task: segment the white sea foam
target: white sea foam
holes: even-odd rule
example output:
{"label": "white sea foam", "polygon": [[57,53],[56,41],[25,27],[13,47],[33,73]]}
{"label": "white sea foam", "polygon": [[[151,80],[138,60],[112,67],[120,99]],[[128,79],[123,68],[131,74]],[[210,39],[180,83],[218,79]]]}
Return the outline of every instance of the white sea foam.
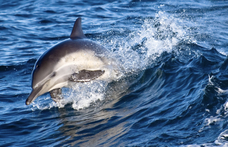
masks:
{"label": "white sea foam", "polygon": [[164,52],[170,52],[174,51],[176,45],[182,41],[186,41],[188,42],[193,40],[189,36],[189,30],[187,26],[183,26],[187,23],[183,20],[173,16],[160,11],[156,14],[154,19],[145,19],[141,27],[135,31],[130,33],[126,38],[112,38],[111,41],[104,41],[109,43],[110,48],[115,51],[113,55],[121,61],[124,68],[127,72],[142,70],[146,68],[158,57]]}
{"label": "white sea foam", "polygon": [[217,139],[217,141],[216,139],[214,143],[217,145],[222,146],[228,146],[228,140],[227,142],[228,138],[228,130],[226,130],[221,133],[220,134]]}

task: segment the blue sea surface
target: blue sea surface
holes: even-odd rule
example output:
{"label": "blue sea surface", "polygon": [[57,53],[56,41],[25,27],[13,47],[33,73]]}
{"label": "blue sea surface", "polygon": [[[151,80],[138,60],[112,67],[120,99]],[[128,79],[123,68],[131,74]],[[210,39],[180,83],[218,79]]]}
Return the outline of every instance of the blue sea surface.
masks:
{"label": "blue sea surface", "polygon": [[[74,0],[70,1],[62,0],[53,0],[49,1],[41,0],[9,0],[0,2],[0,146],[117,146],[228,146],[228,16],[228,1],[202,0],[179,1],[171,0],[153,1],[143,0],[107,1]],[[86,37],[102,45],[111,51],[111,56],[120,62],[125,72],[121,79],[107,83],[100,81],[77,83],[73,89],[64,89],[65,104],[54,103],[48,93],[39,97],[30,105],[25,105],[26,100],[32,89],[31,84],[32,79],[31,74],[36,60],[46,51],[57,43],[69,38],[74,22],[78,17],[82,17],[82,28]]]}

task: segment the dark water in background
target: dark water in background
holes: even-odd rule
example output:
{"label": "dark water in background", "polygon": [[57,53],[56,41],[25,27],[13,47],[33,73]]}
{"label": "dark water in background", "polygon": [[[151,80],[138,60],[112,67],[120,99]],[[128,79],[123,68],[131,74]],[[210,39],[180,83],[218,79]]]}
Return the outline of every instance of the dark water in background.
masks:
{"label": "dark water in background", "polygon": [[[151,146],[228,146],[228,59],[228,1],[192,1],[188,2],[168,1],[107,1],[66,1],[62,0],[56,1],[31,1],[18,0],[0,1],[0,146]],[[26,107],[25,102],[31,90],[31,73],[36,59],[44,52],[55,44],[69,37],[74,21],[78,16],[82,17],[82,25],[85,35],[89,38],[100,43],[112,51],[113,56],[119,60],[126,71],[126,76],[122,80],[108,84],[98,83],[100,82],[80,84],[75,87],[75,92],[65,92],[71,95],[72,101],[65,105],[61,106],[52,102],[48,94],[41,96],[30,105]]]}

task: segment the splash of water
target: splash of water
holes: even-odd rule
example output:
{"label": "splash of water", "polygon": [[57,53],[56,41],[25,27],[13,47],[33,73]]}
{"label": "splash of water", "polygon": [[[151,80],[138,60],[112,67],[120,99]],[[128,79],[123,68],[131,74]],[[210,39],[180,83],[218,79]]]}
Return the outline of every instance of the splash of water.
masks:
{"label": "splash of water", "polygon": [[156,62],[157,57],[158,57],[164,52],[169,52],[175,51],[175,47],[181,42],[193,42],[193,40],[190,36],[189,31],[190,30],[188,26],[186,26],[186,21],[171,15],[169,15],[161,11],[156,14],[154,19],[145,19],[141,28],[135,31],[130,33],[126,38],[120,38],[122,39],[116,38],[110,40],[112,41],[104,41],[106,42],[110,42],[109,47],[110,45],[114,52],[113,56],[121,61],[121,64],[127,73],[137,71],[141,71],[145,69],[150,66],[152,62]]}

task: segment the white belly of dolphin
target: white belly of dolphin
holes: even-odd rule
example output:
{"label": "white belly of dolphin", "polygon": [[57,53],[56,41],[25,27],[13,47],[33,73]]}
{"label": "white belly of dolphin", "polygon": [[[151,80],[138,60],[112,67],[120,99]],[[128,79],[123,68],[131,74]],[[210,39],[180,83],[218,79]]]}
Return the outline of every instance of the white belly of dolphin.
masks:
{"label": "white belly of dolphin", "polygon": [[51,86],[50,90],[52,90],[58,88],[69,86],[71,82],[68,79],[73,75],[71,74],[77,73],[82,70],[88,70],[92,71],[99,70],[103,70],[105,71],[103,75],[97,78],[96,80],[103,80],[110,81],[116,78],[117,74],[115,69],[116,65],[113,65],[113,61],[111,61],[103,57],[97,57],[94,52],[95,51],[87,50],[83,50],[73,53],[69,54],[61,59],[56,65],[54,68],[54,70],[56,74],[55,78],[53,78],[46,84]]}
{"label": "white belly of dolphin", "polygon": [[66,66],[71,66],[72,70],[75,72],[85,69],[92,70],[100,69],[106,66],[106,62],[105,64],[99,57],[95,56],[95,55],[94,51],[88,50],[82,50],[80,51],[79,51],[69,54],[64,57],[58,62],[54,68],[54,70],[61,70],[63,68],[65,69]]}

